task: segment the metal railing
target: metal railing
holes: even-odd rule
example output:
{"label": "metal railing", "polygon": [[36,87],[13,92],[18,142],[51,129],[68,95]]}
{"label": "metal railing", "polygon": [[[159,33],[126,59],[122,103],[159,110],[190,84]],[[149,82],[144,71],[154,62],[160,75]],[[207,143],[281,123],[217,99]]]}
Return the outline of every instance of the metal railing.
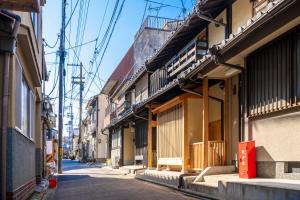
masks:
{"label": "metal railing", "polygon": [[136,38],[140,35],[145,28],[153,29],[170,31],[174,30],[177,25],[178,27],[178,25],[180,21],[175,19],[161,17],[153,16],[147,16],[147,18],[146,18],[136,34],[135,37]]}

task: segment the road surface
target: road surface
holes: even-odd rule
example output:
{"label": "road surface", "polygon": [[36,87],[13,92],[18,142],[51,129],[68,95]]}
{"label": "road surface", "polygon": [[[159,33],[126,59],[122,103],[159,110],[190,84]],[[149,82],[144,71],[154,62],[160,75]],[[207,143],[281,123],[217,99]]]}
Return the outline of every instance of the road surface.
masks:
{"label": "road surface", "polygon": [[75,161],[65,160],[63,162],[63,174],[58,176],[58,187],[56,190],[54,199],[61,200],[66,200],[70,199],[75,200],[87,200],[91,199],[112,200],[185,200],[187,199],[194,200],[194,198],[187,196],[177,191],[161,186],[134,179],[132,176],[123,174],[117,170],[113,170],[108,168],[102,168],[89,166],[86,164],[81,164]]}

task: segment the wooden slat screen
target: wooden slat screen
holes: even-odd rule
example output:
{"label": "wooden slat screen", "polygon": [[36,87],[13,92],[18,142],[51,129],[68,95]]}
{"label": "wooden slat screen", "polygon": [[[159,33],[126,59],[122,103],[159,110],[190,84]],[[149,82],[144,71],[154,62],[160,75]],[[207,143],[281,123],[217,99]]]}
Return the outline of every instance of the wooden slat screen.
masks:
{"label": "wooden slat screen", "polygon": [[148,122],[144,120],[140,120],[142,121],[136,121],[135,134],[135,142],[136,148],[139,148],[147,146],[148,137],[147,139],[148,133]]}
{"label": "wooden slat screen", "polygon": [[183,115],[183,107],[182,103],[179,104],[163,112],[159,113],[157,118],[158,122],[157,136],[158,140],[158,158],[178,158],[182,157],[182,140],[184,132],[184,127],[183,122],[184,124]]}
{"label": "wooden slat screen", "polygon": [[150,96],[154,94],[163,87],[167,84],[169,83],[168,78],[166,70],[163,68],[164,69],[159,69],[154,72],[150,77]]}
{"label": "wooden slat screen", "polygon": [[298,27],[278,38],[254,52],[247,57],[247,92],[248,112],[248,116],[255,116],[299,105],[300,101],[300,28]]}

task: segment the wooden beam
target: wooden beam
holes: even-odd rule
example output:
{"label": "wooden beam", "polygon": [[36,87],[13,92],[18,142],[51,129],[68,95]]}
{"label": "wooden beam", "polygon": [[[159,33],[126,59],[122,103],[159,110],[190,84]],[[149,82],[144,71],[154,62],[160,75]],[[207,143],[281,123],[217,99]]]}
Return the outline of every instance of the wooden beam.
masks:
{"label": "wooden beam", "polygon": [[175,106],[176,105],[177,105],[183,102],[185,99],[190,98],[203,98],[194,94],[186,93],[179,96],[175,97],[174,98],[159,106],[152,110],[152,113],[156,114],[164,111]]}
{"label": "wooden beam", "polygon": [[176,105],[180,103],[182,103],[182,98],[181,100],[180,96],[178,96],[174,98],[162,105],[153,110],[152,109],[152,113],[156,114],[164,111],[170,108],[171,108]]}
{"label": "wooden beam", "polygon": [[206,76],[203,80],[203,112],[202,110],[203,116],[203,154],[203,166],[205,169],[208,165],[208,149],[209,125],[209,92],[208,79]]}
{"label": "wooden beam", "polygon": [[182,167],[182,173],[186,173],[188,172],[189,162],[189,150],[188,152],[189,146],[188,129],[188,99],[185,99],[183,103],[184,121],[184,131],[182,135],[183,139],[182,137],[182,154],[183,158]]}
{"label": "wooden beam", "polygon": [[229,112],[230,98],[229,100],[230,92],[230,82],[227,78],[227,80],[225,80],[225,92],[224,109],[224,152],[225,157],[224,164],[230,164],[228,163],[229,149]]}
{"label": "wooden beam", "polygon": [[153,161],[152,154],[153,156],[152,152],[153,154],[152,149],[152,121],[153,123],[152,118],[152,116],[151,107],[149,108],[148,119],[148,169],[151,169],[152,167],[152,159]]}

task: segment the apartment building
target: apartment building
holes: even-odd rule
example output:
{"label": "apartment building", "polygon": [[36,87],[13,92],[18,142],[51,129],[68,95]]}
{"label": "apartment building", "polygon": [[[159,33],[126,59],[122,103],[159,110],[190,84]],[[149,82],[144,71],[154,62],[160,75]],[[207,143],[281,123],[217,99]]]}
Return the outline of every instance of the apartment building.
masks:
{"label": "apartment building", "polygon": [[[0,49],[1,77],[1,124],[2,128],[1,139],[2,154],[1,155],[1,195],[2,199],[24,199],[29,197],[34,190],[36,184],[43,176],[43,155],[44,153],[42,125],[42,91],[41,89],[42,81],[46,79],[46,64],[45,66],[42,38],[42,7],[46,1],[20,1],[1,1],[0,7],[8,10],[1,10],[0,17],[1,22],[0,33],[1,34]],[[24,166],[22,169],[18,166]]]}
{"label": "apartment building", "polygon": [[148,167],[154,167],[159,170],[164,169],[178,171],[183,173],[204,171],[207,167],[222,166],[226,169],[236,169],[238,165],[238,142],[256,140],[257,172],[258,177],[281,178],[298,178],[296,171],[299,169],[299,149],[296,143],[299,130],[298,93],[298,57],[299,15],[296,10],[299,6],[299,1],[287,0],[269,0],[203,1],[199,0],[195,5],[193,9],[165,41],[133,74],[126,84],[124,91],[124,95],[136,101],[128,110],[128,114],[118,120],[119,125],[124,122],[135,126],[135,131],[147,136],[140,137],[141,144],[147,137],[147,143],[146,147]]}
{"label": "apartment building", "polygon": [[108,144],[107,135],[104,135],[101,130],[105,127],[103,127],[104,119],[105,109],[107,105],[106,95],[100,94],[102,95],[96,95],[89,100],[86,107],[87,109],[87,116],[83,121],[82,126],[83,144],[86,152],[85,159],[89,161],[100,163],[105,163],[107,156],[107,146]]}

